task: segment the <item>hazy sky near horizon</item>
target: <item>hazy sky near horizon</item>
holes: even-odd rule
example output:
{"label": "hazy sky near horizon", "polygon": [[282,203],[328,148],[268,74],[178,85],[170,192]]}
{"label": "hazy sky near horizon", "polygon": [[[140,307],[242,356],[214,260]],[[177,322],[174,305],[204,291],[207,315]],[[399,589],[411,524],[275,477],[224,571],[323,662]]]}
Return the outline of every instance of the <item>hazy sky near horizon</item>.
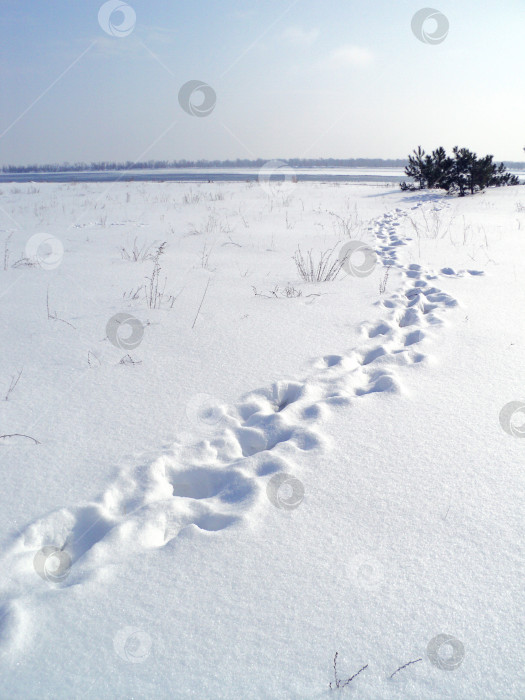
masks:
{"label": "hazy sky near horizon", "polygon": [[[431,6],[447,18],[448,34],[433,45],[416,38],[410,25],[414,14],[428,5],[418,0],[167,0],[112,0],[116,8],[102,28],[99,18],[100,0],[34,2],[27,0],[2,0],[0,7],[0,164],[18,164],[110,160],[336,157],[404,158],[419,143],[428,150],[438,146],[466,145],[479,153],[493,153],[498,160],[525,160],[525,93],[523,89],[525,8],[524,0],[438,0]],[[207,116],[189,115],[178,103],[179,88],[194,79],[211,86],[208,96],[213,108]],[[423,25],[424,32],[444,31],[430,18]],[[196,91],[190,101],[197,108],[204,96]]]}

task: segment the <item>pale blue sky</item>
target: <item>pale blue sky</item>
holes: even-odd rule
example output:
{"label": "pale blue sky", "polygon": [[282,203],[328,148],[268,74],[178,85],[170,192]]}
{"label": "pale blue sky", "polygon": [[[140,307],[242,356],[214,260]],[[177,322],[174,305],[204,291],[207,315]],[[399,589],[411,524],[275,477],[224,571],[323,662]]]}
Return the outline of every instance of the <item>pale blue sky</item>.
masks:
{"label": "pale blue sky", "polygon": [[[411,31],[411,19],[427,3],[416,0],[227,0],[129,0],[136,14],[135,28],[125,38],[107,35],[98,23],[99,0],[2,0],[0,7],[0,134],[0,164],[106,160],[230,158],[365,157],[403,158],[419,143],[425,147],[465,145],[481,153],[493,153],[498,160],[525,160],[525,94],[523,90],[525,6],[524,0],[437,0],[429,5],[446,15],[450,27],[447,39],[433,46],[419,41]],[[212,86],[218,98],[211,115],[199,119],[181,110],[177,98],[180,87],[189,80],[201,80]],[[123,17],[116,11],[112,17],[117,25]]]}

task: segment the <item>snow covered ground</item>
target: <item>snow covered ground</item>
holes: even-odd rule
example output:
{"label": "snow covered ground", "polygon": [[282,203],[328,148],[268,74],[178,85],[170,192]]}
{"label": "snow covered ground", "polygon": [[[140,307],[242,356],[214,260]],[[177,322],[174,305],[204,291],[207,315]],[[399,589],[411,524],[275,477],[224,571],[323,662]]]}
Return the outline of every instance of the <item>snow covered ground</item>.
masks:
{"label": "snow covered ground", "polygon": [[[519,440],[522,404],[504,407],[525,397],[525,186],[501,189],[459,200],[436,193],[403,193],[391,186],[292,184],[91,183],[87,184],[2,184],[0,199],[1,400],[0,405],[1,532],[0,579],[0,660],[3,698],[521,698],[525,696],[523,640],[523,513],[525,441]],[[302,282],[292,256],[331,252],[332,263],[354,239],[364,245],[347,260],[335,282]],[[157,262],[161,308],[150,308],[155,251],[165,241]]]}

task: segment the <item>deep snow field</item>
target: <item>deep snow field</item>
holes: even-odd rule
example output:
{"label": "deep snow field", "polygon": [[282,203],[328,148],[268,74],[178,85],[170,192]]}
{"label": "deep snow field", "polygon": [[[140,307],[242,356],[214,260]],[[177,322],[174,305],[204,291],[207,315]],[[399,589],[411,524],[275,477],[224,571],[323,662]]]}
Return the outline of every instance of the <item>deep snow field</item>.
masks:
{"label": "deep snow field", "polygon": [[[0,188],[0,436],[0,461],[0,656],[1,698],[477,698],[525,698],[523,638],[523,525],[525,450],[518,403],[525,395],[525,185],[459,199],[431,193],[403,193],[393,186],[305,184],[198,184],[121,182],[110,184],[3,184]],[[349,258],[334,282],[303,282],[293,259],[299,245],[303,255],[332,251],[332,263],[352,239],[366,246]],[[154,249],[166,242],[158,259],[161,308],[148,308]],[[359,672],[346,686],[334,690],[334,653],[340,685]],[[132,261],[135,240],[145,260]]]}

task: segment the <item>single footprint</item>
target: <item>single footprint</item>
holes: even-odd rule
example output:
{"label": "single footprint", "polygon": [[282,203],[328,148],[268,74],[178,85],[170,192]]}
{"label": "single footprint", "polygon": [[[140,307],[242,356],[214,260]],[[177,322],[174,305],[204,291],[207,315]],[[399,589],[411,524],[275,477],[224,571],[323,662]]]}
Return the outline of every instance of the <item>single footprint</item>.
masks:
{"label": "single footprint", "polygon": [[328,355],[324,357],[323,356],[323,360],[326,368],[339,367],[343,365],[345,359],[344,356],[338,355]]}
{"label": "single footprint", "polygon": [[424,339],[425,336],[422,330],[416,330],[412,331],[405,336],[404,343],[405,347],[413,345],[420,342]]}
{"label": "single footprint", "polygon": [[355,392],[357,396],[361,396],[374,393],[383,393],[381,392],[395,393],[400,390],[399,384],[397,380],[393,375],[386,374],[382,374],[374,378],[372,378],[370,382],[366,387],[358,389]]}
{"label": "single footprint", "polygon": [[398,325],[402,328],[420,323],[421,320],[418,312],[415,307],[410,307],[399,317]]}
{"label": "single footprint", "polygon": [[218,497],[222,502],[231,503],[242,501],[254,491],[254,486],[251,480],[235,469],[219,469],[200,467],[181,470],[173,470],[168,476],[173,488],[173,497],[198,500]]}
{"label": "single footprint", "polygon": [[380,357],[386,355],[386,349],[382,346],[373,349],[366,353],[363,357],[361,361],[361,365],[367,365],[371,363]]}
{"label": "single footprint", "polygon": [[374,338],[380,335],[386,335],[392,331],[392,327],[388,323],[384,322],[380,322],[368,330],[368,338]]}

